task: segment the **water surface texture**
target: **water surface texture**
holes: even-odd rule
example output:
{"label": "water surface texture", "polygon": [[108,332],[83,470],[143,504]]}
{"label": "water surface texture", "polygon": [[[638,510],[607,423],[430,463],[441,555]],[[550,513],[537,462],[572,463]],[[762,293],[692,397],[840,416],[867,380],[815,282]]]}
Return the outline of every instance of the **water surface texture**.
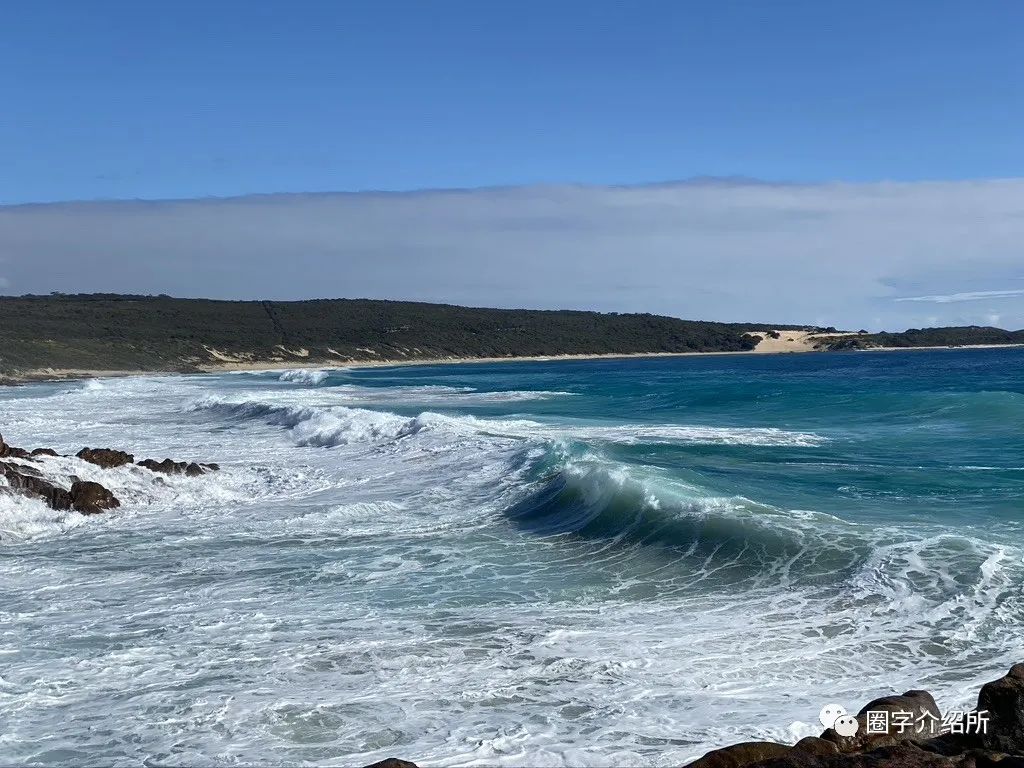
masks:
{"label": "water surface texture", "polygon": [[918,687],[930,689],[944,708],[969,706],[980,684],[1021,660],[1024,601],[1024,350],[965,350],[521,363],[124,379],[38,385],[0,390],[0,429],[11,444],[73,452],[84,445],[124,448],[144,457],[217,461],[224,469],[215,475],[161,479],[139,467],[101,470],[71,459],[43,459],[46,471],[100,479],[122,499],[122,509],[90,518],[0,496],[0,762],[58,765],[364,764],[394,754],[429,765],[677,765],[715,746],[752,738],[792,740],[820,732],[816,714],[831,700],[856,709],[872,697]]}

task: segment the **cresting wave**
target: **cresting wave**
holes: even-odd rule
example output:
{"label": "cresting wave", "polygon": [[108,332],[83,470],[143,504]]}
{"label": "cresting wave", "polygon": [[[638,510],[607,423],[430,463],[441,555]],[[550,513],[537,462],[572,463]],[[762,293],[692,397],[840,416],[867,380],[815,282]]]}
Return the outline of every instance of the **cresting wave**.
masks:
{"label": "cresting wave", "polygon": [[329,372],[324,370],[298,369],[285,371],[279,376],[279,381],[286,382],[291,382],[308,385],[316,386],[321,384],[328,379]]}
{"label": "cresting wave", "polygon": [[650,424],[600,425],[592,423],[547,424],[527,419],[489,419],[466,415],[449,415],[426,411],[410,419],[391,412],[344,406],[300,406],[268,401],[210,396],[196,401],[191,407],[192,411],[214,413],[226,418],[244,421],[256,419],[291,429],[298,445],[329,447],[359,442],[401,439],[424,431],[441,432],[453,435],[490,435],[495,437],[550,442],[572,441],[627,444],[648,443],[682,443],[809,447],[827,442],[827,438],[811,433],[793,432],[775,428],[690,426],[669,424]]}
{"label": "cresting wave", "polygon": [[321,388],[332,396],[350,402],[436,403],[455,404],[522,402],[574,396],[573,392],[542,390],[479,391],[472,387],[457,387],[442,385],[396,386],[388,387],[370,387],[347,383],[331,378],[331,371],[298,369],[282,372],[277,380],[282,382],[293,383]]}
{"label": "cresting wave", "polygon": [[821,512],[782,509],[743,497],[710,496],[703,490],[631,465],[613,464],[597,455],[568,456],[562,451],[551,451],[533,471],[541,477],[526,494],[504,512],[516,526],[536,536],[562,538],[595,544],[601,551],[642,552],[672,564],[676,584],[702,589],[733,588],[740,583],[750,589],[765,586],[807,589],[819,597],[834,599],[840,604],[887,605],[889,610],[914,614],[917,620],[961,622],[955,636],[976,636],[1004,609],[1021,610],[1021,597],[1014,595],[1014,583],[1022,577],[1023,551],[964,535],[952,534],[940,526],[922,525],[917,533],[848,522]]}
{"label": "cresting wave", "polygon": [[686,485],[628,465],[615,465],[595,455],[565,458],[555,451],[545,461],[554,468],[535,484],[533,490],[504,513],[520,528],[538,536],[567,536],[608,546],[659,551],[663,557],[684,562],[683,570],[693,582],[720,581],[730,583],[744,580],[819,584],[850,576],[872,553],[874,536],[868,530],[816,512],[786,511],[741,497],[710,496],[699,487]]}

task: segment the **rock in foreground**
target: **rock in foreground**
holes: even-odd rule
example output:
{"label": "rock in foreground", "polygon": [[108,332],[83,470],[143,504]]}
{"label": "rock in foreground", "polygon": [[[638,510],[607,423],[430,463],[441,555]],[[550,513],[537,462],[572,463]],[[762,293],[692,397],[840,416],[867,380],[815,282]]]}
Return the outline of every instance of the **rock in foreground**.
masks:
{"label": "rock in foreground", "polygon": [[95,514],[120,506],[120,501],[106,488],[99,483],[79,480],[73,483],[69,492],[72,502],[72,508],[84,514]]}
{"label": "rock in foreground", "polygon": [[[1024,664],[1016,664],[1005,677],[985,685],[980,692],[977,709],[962,718],[943,717],[932,696],[926,691],[909,691],[900,696],[887,696],[870,702],[856,716],[858,727],[855,736],[842,736],[830,727],[818,738],[806,738],[792,747],[769,742],[749,742],[715,750],[689,764],[686,768],[1024,768]],[[896,728],[896,714],[908,716],[915,726],[910,729]],[[868,721],[874,722],[874,729],[868,729]]]}
{"label": "rock in foreground", "polygon": [[1014,665],[1006,676],[983,686],[979,696],[978,710],[990,712],[991,722],[988,732],[981,737],[985,748],[1013,754],[1024,755],[1024,663]]}
{"label": "rock in foreground", "polygon": [[29,467],[13,463],[0,461],[0,476],[6,480],[6,486],[0,487],[0,491],[5,490],[21,495],[40,499],[53,509],[58,510],[67,510],[72,508],[72,499],[69,491],[47,480],[37,471]]}
{"label": "rock in foreground", "polygon": [[[11,493],[39,499],[55,510],[74,510],[84,514],[97,514],[120,506],[120,500],[103,484],[74,477],[64,478],[69,488],[45,476],[36,466],[42,457],[58,457],[59,453],[49,448],[37,448],[31,451],[8,445],[0,434],[0,458],[26,460],[33,464],[25,464],[14,461],[0,461],[0,477],[6,481],[0,488],[0,493]],[[135,456],[124,451],[110,448],[93,448],[85,447],[76,454],[76,458],[108,470],[132,464]],[[165,459],[159,462],[147,458],[137,464],[155,472],[196,476],[219,470],[219,465]]]}

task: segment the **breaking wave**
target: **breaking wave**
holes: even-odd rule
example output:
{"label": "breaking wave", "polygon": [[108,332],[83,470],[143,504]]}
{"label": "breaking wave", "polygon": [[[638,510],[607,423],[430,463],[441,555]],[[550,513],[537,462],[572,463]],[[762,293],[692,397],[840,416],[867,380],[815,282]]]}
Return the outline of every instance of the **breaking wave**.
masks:
{"label": "breaking wave", "polygon": [[312,386],[318,386],[327,380],[329,376],[329,372],[324,370],[297,369],[284,371],[279,377],[279,381],[297,383]]}
{"label": "breaking wave", "polygon": [[633,466],[617,465],[592,457],[565,461],[505,513],[518,527],[534,535],[564,537],[599,542],[608,546],[656,548],[688,563],[689,576],[698,579],[809,581],[818,584],[850,575],[858,564],[865,562],[873,549],[870,532],[821,513],[783,510],[741,497],[712,497],[699,488],[645,474]]}
{"label": "breaking wave", "polygon": [[691,426],[668,424],[603,425],[590,423],[572,424],[553,424],[524,419],[489,419],[466,415],[450,415],[425,411],[414,417],[406,417],[390,412],[343,406],[297,406],[262,400],[235,400],[213,395],[195,402],[191,409],[200,412],[211,412],[226,418],[240,421],[258,420],[292,429],[298,444],[328,447],[353,443],[400,439],[425,431],[442,432],[453,435],[481,434],[502,438],[548,442],[575,441],[631,445],[643,443],[664,444],[712,444],[810,447],[827,442],[827,438],[812,433],[794,432],[775,428]]}

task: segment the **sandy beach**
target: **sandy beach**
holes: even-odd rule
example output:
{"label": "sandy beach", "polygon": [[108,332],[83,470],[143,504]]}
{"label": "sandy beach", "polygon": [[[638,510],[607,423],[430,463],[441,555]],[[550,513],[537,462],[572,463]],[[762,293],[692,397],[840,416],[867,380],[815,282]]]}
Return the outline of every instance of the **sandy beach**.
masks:
{"label": "sandy beach", "polygon": [[[697,352],[665,352],[602,354],[580,354],[490,357],[407,358],[368,360],[310,360],[304,350],[293,352],[294,357],[260,361],[232,357],[222,352],[211,350],[211,361],[196,365],[196,373],[214,373],[260,371],[280,371],[296,369],[362,369],[388,367],[485,363],[529,362],[643,358],[721,356],[812,353],[826,351],[818,348],[825,340],[841,336],[857,336],[857,332],[820,333],[780,330],[777,338],[765,333],[752,333],[762,339],[755,349],[747,351]],[[0,375],[0,385],[14,385],[38,381],[53,381],[134,376],[173,375],[167,371],[75,369],[42,368],[11,375]],[[982,345],[901,347],[874,347],[857,351],[882,352],[951,349],[996,349],[1024,347],[1020,345],[986,344]]]}

